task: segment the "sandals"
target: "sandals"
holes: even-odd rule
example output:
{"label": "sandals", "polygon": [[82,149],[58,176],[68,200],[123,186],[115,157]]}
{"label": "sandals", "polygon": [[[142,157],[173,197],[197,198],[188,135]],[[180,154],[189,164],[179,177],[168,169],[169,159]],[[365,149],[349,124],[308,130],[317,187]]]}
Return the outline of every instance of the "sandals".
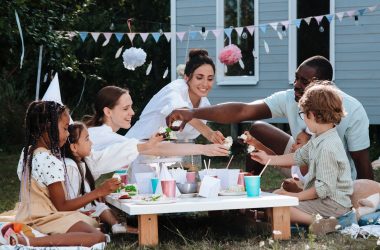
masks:
{"label": "sandals", "polygon": [[28,231],[29,227],[23,224],[19,223],[9,223],[1,228],[1,235],[7,243],[9,245],[13,246],[20,245],[20,244],[19,240],[21,236],[23,238],[25,242],[23,245],[27,245],[28,246],[30,245],[28,237],[24,234],[23,230],[24,226]]}

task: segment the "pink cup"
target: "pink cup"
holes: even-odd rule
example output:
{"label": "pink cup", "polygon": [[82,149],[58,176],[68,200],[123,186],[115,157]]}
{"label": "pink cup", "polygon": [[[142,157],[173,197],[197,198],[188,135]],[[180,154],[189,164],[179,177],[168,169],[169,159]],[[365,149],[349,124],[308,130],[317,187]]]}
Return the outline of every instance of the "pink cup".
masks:
{"label": "pink cup", "polygon": [[242,172],[240,174],[239,172],[238,180],[237,184],[243,186],[245,186],[244,178],[245,174],[246,173]]}
{"label": "pink cup", "polygon": [[176,193],[176,185],[175,180],[161,180],[162,191],[165,196],[170,198],[174,198]]}
{"label": "pink cup", "polygon": [[121,181],[124,185],[128,184],[128,174],[125,173],[125,174],[120,175]]}
{"label": "pink cup", "polygon": [[192,183],[194,183],[196,180],[196,172],[187,172],[186,175],[187,182]]}

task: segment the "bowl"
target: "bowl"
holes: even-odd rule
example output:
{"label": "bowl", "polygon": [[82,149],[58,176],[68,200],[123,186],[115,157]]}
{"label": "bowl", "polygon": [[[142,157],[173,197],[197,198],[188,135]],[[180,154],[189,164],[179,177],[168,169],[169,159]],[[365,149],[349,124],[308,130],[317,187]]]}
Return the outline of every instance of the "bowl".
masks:
{"label": "bowl", "polygon": [[177,186],[181,193],[183,194],[196,193],[197,191],[198,184],[196,183],[177,183]]}

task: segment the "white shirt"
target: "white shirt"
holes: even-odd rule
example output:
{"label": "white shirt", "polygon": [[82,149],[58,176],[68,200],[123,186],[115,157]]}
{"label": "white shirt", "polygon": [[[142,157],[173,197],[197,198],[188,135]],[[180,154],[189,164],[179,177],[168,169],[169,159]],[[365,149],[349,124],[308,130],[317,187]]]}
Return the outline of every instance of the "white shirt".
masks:
{"label": "white shirt", "polygon": [[92,150],[97,151],[102,150],[116,143],[119,143],[124,142],[128,140],[127,138],[114,132],[113,131],[111,127],[105,124],[96,127],[92,127],[88,128],[89,136],[89,137],[93,144],[92,146]]}
{"label": "white shirt", "polygon": [[[341,91],[339,91],[343,98],[343,104],[345,111],[347,114],[336,127],[338,133],[343,143],[350,161],[352,177],[355,180],[357,175],[355,166],[348,151],[357,151],[365,149],[370,146],[369,133],[369,121],[365,110],[360,102],[354,98]],[[306,128],[306,123],[298,116],[299,109],[298,104],[294,99],[294,89],[290,89],[285,91],[279,91],[264,99],[264,102],[267,104],[271,111],[273,118],[280,117],[287,117],[292,135],[294,139],[302,130]]]}
{"label": "white shirt", "polygon": [[[167,127],[165,118],[175,109],[180,108],[193,108],[189,95],[187,83],[182,79],[177,79],[164,87],[155,95],[151,99],[144,109],[138,121],[129,130],[125,136],[129,138],[148,139],[158,131],[160,127]],[[198,131],[190,125],[187,125],[182,132],[176,133],[178,139],[194,139],[200,135]],[[202,97],[200,103],[199,107],[203,107],[210,106],[210,103],[207,97]]]}

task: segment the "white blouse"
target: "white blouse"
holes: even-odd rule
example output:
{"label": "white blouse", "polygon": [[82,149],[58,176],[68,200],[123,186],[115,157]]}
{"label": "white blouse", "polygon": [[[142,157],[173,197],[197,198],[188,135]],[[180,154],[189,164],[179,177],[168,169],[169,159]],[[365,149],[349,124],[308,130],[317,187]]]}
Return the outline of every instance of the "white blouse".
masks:
{"label": "white blouse", "polygon": [[[167,127],[165,119],[174,109],[181,108],[193,108],[188,92],[188,84],[182,79],[177,79],[164,87],[155,95],[151,99],[144,109],[138,121],[129,130],[125,136],[129,138],[144,139],[148,139],[158,131],[160,127]],[[186,125],[183,131],[176,134],[178,139],[194,139],[200,135],[198,131],[190,125]],[[210,103],[206,97],[202,97],[200,103],[199,107],[203,107],[210,106]]]}
{"label": "white blouse", "polygon": [[126,142],[128,139],[124,136],[118,134],[114,132],[113,131],[111,127],[105,124],[96,127],[92,127],[88,128],[89,136],[89,137],[93,144],[92,146],[92,150],[97,151],[102,150],[116,143]]}

